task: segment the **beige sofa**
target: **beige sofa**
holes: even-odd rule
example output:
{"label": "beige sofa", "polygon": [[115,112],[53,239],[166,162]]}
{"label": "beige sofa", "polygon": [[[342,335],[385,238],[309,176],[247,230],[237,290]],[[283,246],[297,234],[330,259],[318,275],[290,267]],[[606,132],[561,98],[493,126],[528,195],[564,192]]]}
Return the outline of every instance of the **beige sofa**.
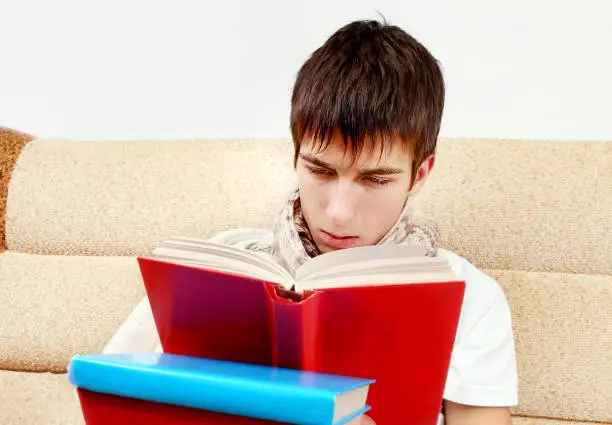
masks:
{"label": "beige sofa", "polygon": [[[224,229],[242,226],[268,227],[293,184],[290,141],[94,141],[36,140],[29,136],[5,129],[0,131],[0,388],[0,424],[82,424],[79,408],[64,371],[73,353],[98,353],[144,293],[134,256],[148,253],[158,241],[172,234],[208,236]],[[514,409],[515,424],[546,425],[612,423],[612,143],[490,140],[441,140],[437,165],[419,203],[419,214],[432,216],[440,223],[444,246],[461,254],[500,280],[511,303],[515,325],[520,375],[520,406]]]}

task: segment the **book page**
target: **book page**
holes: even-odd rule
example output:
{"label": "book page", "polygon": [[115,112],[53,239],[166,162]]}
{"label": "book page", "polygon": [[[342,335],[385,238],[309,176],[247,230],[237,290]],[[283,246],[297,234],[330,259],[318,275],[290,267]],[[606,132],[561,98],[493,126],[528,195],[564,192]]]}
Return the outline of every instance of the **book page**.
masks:
{"label": "book page", "polygon": [[448,262],[445,258],[424,256],[422,257],[396,258],[376,259],[361,262],[357,265],[353,263],[342,264],[319,270],[309,274],[301,280],[312,280],[327,277],[343,276],[358,273],[362,273],[365,271],[372,272],[373,270],[393,272],[398,272],[410,270],[414,270],[419,268],[432,269],[438,267],[447,268]]}
{"label": "book page", "polygon": [[375,266],[353,269],[335,273],[327,273],[323,272],[298,282],[307,282],[324,280],[326,279],[331,280],[337,278],[357,278],[361,276],[368,275],[384,274],[405,275],[424,272],[429,273],[444,272],[448,271],[448,266],[444,264],[431,264],[433,265],[421,264],[407,266],[400,264],[394,264],[396,265]]}
{"label": "book page", "polygon": [[397,245],[370,246],[347,249],[324,254],[308,261],[296,273],[296,291],[313,290],[327,288],[389,284],[406,284],[410,283],[450,281],[458,280],[447,260],[443,257],[427,256],[425,247],[420,245]]}
{"label": "book page", "polygon": [[254,269],[248,265],[244,267],[228,265],[221,265],[216,262],[208,262],[204,260],[187,258],[184,256],[178,257],[170,255],[166,252],[163,254],[157,254],[147,257],[152,259],[193,267],[216,271],[224,273],[240,275],[251,278],[260,279],[280,284],[285,286],[286,282],[278,277],[276,274],[267,272],[260,269]]}
{"label": "book page", "polygon": [[386,245],[366,246],[335,251],[323,254],[317,257],[311,259],[297,269],[296,273],[295,280],[304,280],[318,271],[337,267],[345,265],[349,265],[353,268],[357,267],[359,263],[387,259],[406,259],[412,257],[425,257],[426,250],[424,246],[413,244],[403,244],[401,245]]}
{"label": "book page", "polygon": [[292,286],[293,279],[290,273],[272,259],[254,252],[227,245],[218,244],[192,238],[175,237],[165,241],[154,250],[151,257],[177,262],[186,261],[191,265],[203,267],[227,272],[231,272],[281,283],[285,286]]}
{"label": "book page", "polygon": [[301,292],[311,290],[331,288],[356,287],[363,286],[390,285],[395,285],[417,283],[428,283],[456,281],[457,277],[449,267],[448,269],[428,270],[423,269],[408,273],[364,273],[347,276],[340,276],[327,279],[327,278],[295,282],[295,290]]}
{"label": "book page", "polygon": [[173,237],[165,241],[153,251],[151,258],[202,268],[241,275],[276,283],[288,289],[294,285],[297,292],[326,288],[394,283],[429,282],[455,279],[447,260],[443,258],[426,256],[425,247],[415,244],[366,246],[335,251],[323,254],[309,260],[297,270],[295,278],[271,257],[230,245],[218,244],[199,239],[184,237]]}

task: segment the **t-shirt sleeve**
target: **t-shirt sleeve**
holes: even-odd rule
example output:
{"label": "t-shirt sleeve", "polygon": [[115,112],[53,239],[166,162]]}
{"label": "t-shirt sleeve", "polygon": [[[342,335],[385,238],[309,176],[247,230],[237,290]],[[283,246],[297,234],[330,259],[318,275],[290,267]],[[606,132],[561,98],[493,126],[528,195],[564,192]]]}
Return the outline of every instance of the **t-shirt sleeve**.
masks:
{"label": "t-shirt sleeve", "polygon": [[[471,299],[465,308],[471,309],[466,315],[463,327],[458,333],[451,360],[444,396],[446,400],[473,406],[513,406],[518,404],[518,385],[514,336],[510,309],[504,293],[496,282],[486,274],[472,269],[468,279],[484,279],[491,290],[492,296],[487,296],[479,291],[472,291]],[[475,282],[466,282],[469,286]],[[483,287],[479,282],[476,286]]]}
{"label": "t-shirt sleeve", "polygon": [[141,353],[158,352],[162,350],[150,305],[147,297],[145,296],[134,309],[120,326],[110,340],[103,349],[103,354],[128,353]]}

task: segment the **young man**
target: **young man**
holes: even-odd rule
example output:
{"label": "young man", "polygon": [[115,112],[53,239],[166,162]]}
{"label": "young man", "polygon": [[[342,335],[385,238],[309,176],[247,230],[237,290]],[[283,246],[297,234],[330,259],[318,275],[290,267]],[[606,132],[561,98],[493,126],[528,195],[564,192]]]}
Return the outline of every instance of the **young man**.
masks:
{"label": "young man", "polygon": [[[299,71],[292,96],[291,119],[298,187],[281,212],[273,232],[248,229],[231,230],[216,236],[213,240],[238,246],[273,256],[291,270],[313,257],[329,251],[357,246],[381,244],[420,243],[428,247],[428,254],[446,257],[457,274],[468,283],[444,394],[444,415],[446,425],[505,425],[511,423],[509,407],[517,404],[517,377],[511,316],[505,296],[497,283],[458,255],[437,247],[437,231],[431,224],[414,222],[410,216],[410,201],[423,185],[432,169],[444,102],[444,81],[438,64],[427,49],[400,28],[371,21],[358,21],[341,28],[313,53]],[[142,351],[157,346],[157,337],[148,303],[144,299],[106,348],[106,352]]]}

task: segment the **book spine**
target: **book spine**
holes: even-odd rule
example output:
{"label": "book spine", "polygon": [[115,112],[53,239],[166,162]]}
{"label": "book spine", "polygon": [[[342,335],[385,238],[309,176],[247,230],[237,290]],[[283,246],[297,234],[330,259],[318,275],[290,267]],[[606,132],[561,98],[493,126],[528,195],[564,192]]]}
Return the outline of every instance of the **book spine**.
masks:
{"label": "book spine", "polygon": [[299,302],[293,302],[277,296],[273,301],[274,336],[275,366],[301,370],[313,370],[318,350],[318,297],[316,293]]}

